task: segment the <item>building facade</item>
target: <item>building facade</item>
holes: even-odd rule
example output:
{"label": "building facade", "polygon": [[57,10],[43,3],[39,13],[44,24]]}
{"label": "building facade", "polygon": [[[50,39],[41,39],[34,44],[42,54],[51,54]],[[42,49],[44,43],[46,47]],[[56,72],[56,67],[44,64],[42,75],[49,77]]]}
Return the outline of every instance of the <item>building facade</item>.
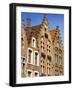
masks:
{"label": "building facade", "polygon": [[22,65],[21,70],[21,76],[24,77],[31,77],[46,76],[52,76],[63,75],[64,73],[64,49],[62,43],[59,27],[55,28],[57,29],[52,30],[50,29],[48,21],[46,14],[43,18],[43,22],[42,20],[41,24],[34,26],[31,27],[31,21],[28,17],[27,22],[27,27],[25,28],[23,24],[23,20],[22,22],[21,25],[22,23],[21,28],[21,67]]}

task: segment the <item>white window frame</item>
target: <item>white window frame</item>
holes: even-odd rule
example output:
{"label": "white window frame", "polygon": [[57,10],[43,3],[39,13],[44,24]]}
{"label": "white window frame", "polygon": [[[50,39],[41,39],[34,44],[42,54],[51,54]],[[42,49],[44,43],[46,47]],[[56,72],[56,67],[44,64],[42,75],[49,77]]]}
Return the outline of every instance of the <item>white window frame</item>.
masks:
{"label": "white window frame", "polygon": [[37,53],[38,54],[37,57],[37,65],[35,66],[39,66],[39,53],[38,51],[34,51],[34,66],[35,64],[35,53]]}
{"label": "white window frame", "polygon": [[[36,48],[36,41],[35,37],[32,37],[32,47]],[[34,39],[34,43],[33,45],[33,41]]]}
{"label": "white window frame", "polygon": [[[31,64],[33,64],[33,49],[32,48],[28,48],[27,51],[27,63]],[[29,63],[28,61],[29,55],[28,57],[29,53],[29,49],[30,50],[32,51],[31,56],[31,62]]]}

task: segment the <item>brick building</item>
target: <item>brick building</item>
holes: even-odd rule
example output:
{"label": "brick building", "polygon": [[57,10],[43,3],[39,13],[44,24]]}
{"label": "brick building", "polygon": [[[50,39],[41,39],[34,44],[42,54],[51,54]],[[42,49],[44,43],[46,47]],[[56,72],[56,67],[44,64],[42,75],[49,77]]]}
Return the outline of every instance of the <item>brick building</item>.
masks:
{"label": "brick building", "polygon": [[21,24],[22,24],[21,27],[21,76],[24,77],[30,77],[45,76],[52,76],[63,75],[64,73],[64,49],[62,43],[59,27],[57,25],[56,29],[52,30],[50,29],[48,21],[46,14],[43,19],[43,20],[40,25],[38,25],[31,27],[31,21],[28,17],[27,20],[27,26],[25,29],[23,22],[23,20]]}

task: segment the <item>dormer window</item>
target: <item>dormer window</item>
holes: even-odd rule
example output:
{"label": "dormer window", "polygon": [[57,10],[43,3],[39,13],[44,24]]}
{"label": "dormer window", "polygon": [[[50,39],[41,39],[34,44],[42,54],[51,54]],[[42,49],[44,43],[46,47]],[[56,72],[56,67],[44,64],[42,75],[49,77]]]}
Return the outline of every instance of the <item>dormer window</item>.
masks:
{"label": "dormer window", "polygon": [[36,40],[33,36],[32,39],[32,47],[36,47]]}

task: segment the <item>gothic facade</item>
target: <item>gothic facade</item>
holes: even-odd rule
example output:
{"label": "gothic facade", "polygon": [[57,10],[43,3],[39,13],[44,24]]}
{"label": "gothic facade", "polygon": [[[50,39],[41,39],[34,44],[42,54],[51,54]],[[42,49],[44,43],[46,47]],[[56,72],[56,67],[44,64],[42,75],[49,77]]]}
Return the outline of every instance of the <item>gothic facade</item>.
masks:
{"label": "gothic facade", "polygon": [[25,28],[22,20],[21,27],[21,76],[24,77],[31,77],[46,76],[54,76],[63,75],[64,73],[64,49],[62,44],[61,35],[58,25],[56,28],[57,29],[52,30],[50,29],[48,21],[47,16],[44,16],[43,21],[42,20],[41,24],[34,26],[31,27],[31,21],[28,17],[27,22],[27,27]]}

